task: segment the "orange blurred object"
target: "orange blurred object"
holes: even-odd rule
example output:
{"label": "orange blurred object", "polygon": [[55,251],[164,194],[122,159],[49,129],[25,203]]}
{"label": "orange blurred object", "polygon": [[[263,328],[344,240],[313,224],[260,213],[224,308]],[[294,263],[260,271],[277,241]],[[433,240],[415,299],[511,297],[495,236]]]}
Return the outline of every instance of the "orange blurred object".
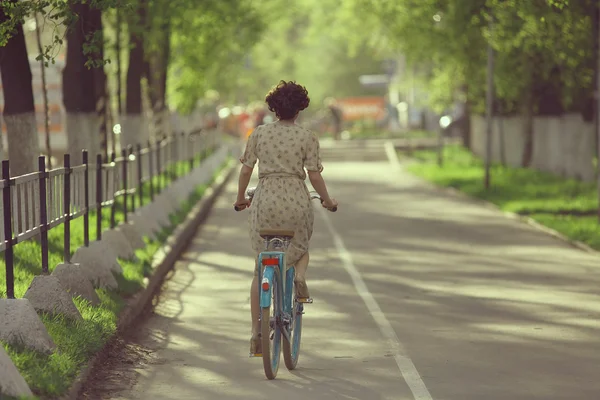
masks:
{"label": "orange blurred object", "polygon": [[372,119],[377,120],[383,118],[385,115],[385,99],[382,97],[372,97],[367,96],[363,97],[358,97],[342,98],[337,100],[338,105],[342,110],[344,121],[353,121],[363,119]]}

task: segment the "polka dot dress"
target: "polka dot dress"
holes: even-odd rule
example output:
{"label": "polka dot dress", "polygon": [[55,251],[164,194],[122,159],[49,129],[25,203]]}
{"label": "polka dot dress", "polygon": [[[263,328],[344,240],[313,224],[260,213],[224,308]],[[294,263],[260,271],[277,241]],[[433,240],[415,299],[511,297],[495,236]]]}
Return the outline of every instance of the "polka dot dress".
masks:
{"label": "polka dot dress", "polygon": [[258,160],[259,182],[249,212],[249,230],[252,247],[257,256],[264,248],[264,242],[258,233],[262,229],[287,229],[295,231],[295,235],[286,253],[286,257],[288,266],[294,265],[309,249],[309,242],[313,232],[314,214],[305,180],[307,176],[305,169],[309,171],[322,171],[318,138],[314,133],[297,125],[278,121],[273,123],[257,127],[249,137],[244,154],[239,160],[245,165],[253,168]]}

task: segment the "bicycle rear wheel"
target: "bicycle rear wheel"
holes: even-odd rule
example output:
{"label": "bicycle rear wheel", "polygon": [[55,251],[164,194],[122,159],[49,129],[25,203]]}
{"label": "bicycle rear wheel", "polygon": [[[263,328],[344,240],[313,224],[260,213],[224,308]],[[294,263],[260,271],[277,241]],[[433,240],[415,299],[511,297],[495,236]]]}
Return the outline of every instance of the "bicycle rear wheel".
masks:
{"label": "bicycle rear wheel", "polygon": [[272,300],[270,306],[261,308],[261,321],[262,351],[263,363],[265,374],[269,380],[275,379],[279,368],[281,349],[281,339],[282,335],[280,327],[277,320],[281,309],[281,289],[280,282],[279,271],[276,267],[272,285]]}
{"label": "bicycle rear wheel", "polygon": [[288,370],[292,370],[296,368],[299,357],[302,328],[303,304],[296,300],[295,289],[294,290],[294,296],[289,335],[290,339],[289,342],[284,335],[283,346],[284,361]]}

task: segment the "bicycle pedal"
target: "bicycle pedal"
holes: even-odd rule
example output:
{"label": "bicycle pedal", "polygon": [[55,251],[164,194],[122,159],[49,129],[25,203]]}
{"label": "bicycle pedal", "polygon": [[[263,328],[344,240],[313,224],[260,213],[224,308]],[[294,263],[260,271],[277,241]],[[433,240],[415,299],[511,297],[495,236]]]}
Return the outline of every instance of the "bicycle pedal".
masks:
{"label": "bicycle pedal", "polygon": [[249,356],[249,358],[254,358],[256,357],[261,358],[263,356],[262,353],[250,353]]}
{"label": "bicycle pedal", "polygon": [[300,303],[309,303],[309,304],[313,303],[313,299],[311,298],[297,298],[297,301]]}

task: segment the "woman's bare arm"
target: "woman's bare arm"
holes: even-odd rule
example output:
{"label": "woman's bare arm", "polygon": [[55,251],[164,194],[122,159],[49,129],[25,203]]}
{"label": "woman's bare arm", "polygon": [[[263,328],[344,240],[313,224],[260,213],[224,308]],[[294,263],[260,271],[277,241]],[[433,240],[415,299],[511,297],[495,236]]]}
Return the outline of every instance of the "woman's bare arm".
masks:
{"label": "woman's bare arm", "polygon": [[244,164],[240,170],[238,182],[238,192],[237,199],[240,201],[245,199],[245,193],[250,181],[252,175],[253,169]]}
{"label": "woman's bare arm", "polygon": [[316,171],[308,171],[309,179],[312,185],[315,190],[319,195],[324,202],[330,203],[331,199],[328,193],[327,189],[326,184],[320,172]]}

